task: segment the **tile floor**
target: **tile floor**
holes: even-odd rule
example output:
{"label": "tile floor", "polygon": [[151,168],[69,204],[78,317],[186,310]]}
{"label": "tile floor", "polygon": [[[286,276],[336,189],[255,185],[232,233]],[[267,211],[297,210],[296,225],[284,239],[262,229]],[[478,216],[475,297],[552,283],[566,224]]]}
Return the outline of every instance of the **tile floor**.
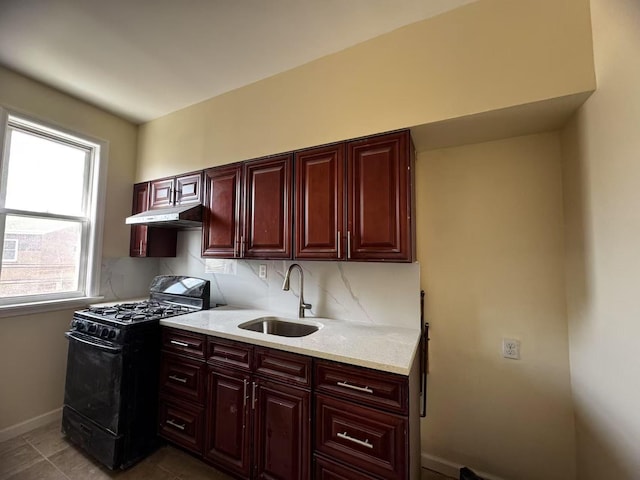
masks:
{"label": "tile floor", "polygon": [[[178,449],[168,446],[164,446],[144,460],[128,470],[113,472],[99,465],[67,442],[61,434],[59,422],[55,422],[0,444],[0,480],[99,480],[116,478],[120,480],[231,480],[231,478]],[[449,480],[449,477],[424,469],[421,480]]]}

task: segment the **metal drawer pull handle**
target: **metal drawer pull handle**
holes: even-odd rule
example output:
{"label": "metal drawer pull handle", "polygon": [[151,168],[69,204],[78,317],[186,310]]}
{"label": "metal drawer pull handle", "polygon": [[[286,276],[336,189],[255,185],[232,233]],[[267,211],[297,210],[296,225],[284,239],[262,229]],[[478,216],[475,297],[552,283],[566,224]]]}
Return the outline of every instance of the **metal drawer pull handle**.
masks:
{"label": "metal drawer pull handle", "polygon": [[182,431],[186,430],[185,429],[185,424],[179,424],[174,421],[170,419],[166,420],[166,423]]}
{"label": "metal drawer pull handle", "polygon": [[371,449],[373,448],[373,444],[369,442],[368,438],[363,441],[356,438],[351,437],[345,432],[343,433],[338,433],[337,436],[341,438],[357,444]]}
{"label": "metal drawer pull handle", "polygon": [[346,382],[342,381],[338,382],[337,381],[337,385],[359,391],[367,393],[372,394],[374,393],[373,389],[372,389],[367,386],[363,387],[355,386],[357,385],[352,385]]}
{"label": "metal drawer pull handle", "polygon": [[170,375],[169,378],[169,379],[185,384],[187,383],[187,379],[182,377],[179,377],[174,375]]}
{"label": "metal drawer pull handle", "polygon": [[191,345],[187,343],[177,341],[173,340],[170,341],[171,344],[183,347],[190,347]]}

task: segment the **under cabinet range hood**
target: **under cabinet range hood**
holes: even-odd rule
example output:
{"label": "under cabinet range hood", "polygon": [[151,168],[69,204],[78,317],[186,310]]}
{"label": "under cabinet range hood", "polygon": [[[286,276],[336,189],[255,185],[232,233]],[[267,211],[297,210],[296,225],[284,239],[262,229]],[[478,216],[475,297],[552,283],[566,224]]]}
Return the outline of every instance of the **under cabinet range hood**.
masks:
{"label": "under cabinet range hood", "polygon": [[146,225],[155,227],[176,228],[202,227],[202,212],[203,206],[200,204],[191,204],[191,205],[171,207],[167,208],[150,210],[139,213],[126,218],[126,224],[135,225]]}

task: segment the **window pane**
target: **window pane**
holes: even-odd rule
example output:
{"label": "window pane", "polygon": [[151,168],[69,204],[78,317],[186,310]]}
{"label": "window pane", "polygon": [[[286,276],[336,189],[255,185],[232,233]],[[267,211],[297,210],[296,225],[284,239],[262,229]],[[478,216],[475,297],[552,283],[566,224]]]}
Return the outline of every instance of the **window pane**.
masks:
{"label": "window pane", "polygon": [[6,204],[6,208],[79,216],[83,215],[84,183],[86,163],[86,150],[69,145],[65,145],[25,132],[10,128],[10,145]]}
{"label": "window pane", "polygon": [[3,253],[2,257],[3,261],[17,261],[17,239],[5,238],[3,248]]}
{"label": "window pane", "polygon": [[5,229],[5,246],[8,240],[16,240],[16,261],[3,261],[0,273],[0,297],[9,297],[77,291],[79,282],[80,246],[82,224],[78,222],[26,217],[7,215]]}

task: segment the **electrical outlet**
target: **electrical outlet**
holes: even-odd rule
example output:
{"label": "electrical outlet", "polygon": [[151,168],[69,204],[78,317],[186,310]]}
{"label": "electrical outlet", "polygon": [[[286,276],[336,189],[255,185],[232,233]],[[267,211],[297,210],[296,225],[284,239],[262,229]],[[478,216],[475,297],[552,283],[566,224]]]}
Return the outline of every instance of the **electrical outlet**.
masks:
{"label": "electrical outlet", "polygon": [[520,358],[520,341],[516,339],[503,338],[502,347],[502,353],[504,358],[519,360]]}
{"label": "electrical outlet", "polygon": [[267,265],[265,264],[260,264],[259,267],[259,278],[261,278],[263,279],[267,277]]}

